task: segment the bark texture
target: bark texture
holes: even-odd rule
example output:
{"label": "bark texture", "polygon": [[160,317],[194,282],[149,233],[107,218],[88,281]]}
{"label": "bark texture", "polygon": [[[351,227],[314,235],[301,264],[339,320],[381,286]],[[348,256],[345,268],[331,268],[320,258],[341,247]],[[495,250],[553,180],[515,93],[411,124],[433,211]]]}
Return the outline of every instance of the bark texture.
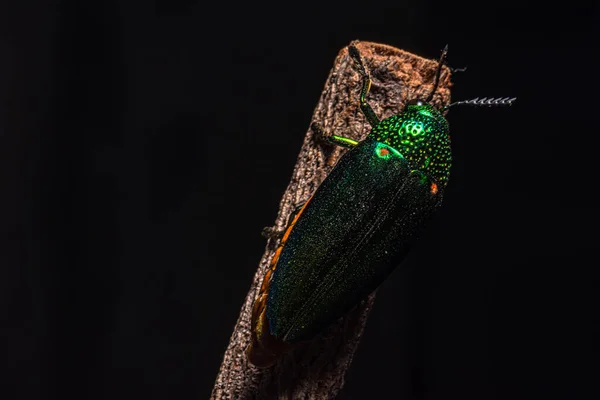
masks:
{"label": "bark texture", "polygon": [[[269,239],[234,329],[211,395],[211,400],[236,399],[334,399],[344,384],[344,375],[351,362],[375,297],[375,293],[311,342],[294,350],[270,368],[258,369],[246,361],[245,350],[250,341],[251,314],[254,300],[258,293],[266,270],[278,244],[278,239]],[[356,45],[372,78],[372,87],[367,99],[381,120],[401,111],[406,101],[416,98],[425,99],[432,89],[438,60],[430,60],[390,46],[371,42],[357,42]],[[371,129],[359,108],[360,75],[355,71],[346,46],[338,53],[311,120],[322,127],[325,135],[336,134],[362,141]],[[284,230],[290,214],[296,206],[305,202],[328,174],[339,158],[347,150],[317,142],[312,131],[308,129],[290,182],[282,198],[275,224],[276,229]],[[450,69],[443,67],[439,86],[431,103],[438,108],[450,102]]]}

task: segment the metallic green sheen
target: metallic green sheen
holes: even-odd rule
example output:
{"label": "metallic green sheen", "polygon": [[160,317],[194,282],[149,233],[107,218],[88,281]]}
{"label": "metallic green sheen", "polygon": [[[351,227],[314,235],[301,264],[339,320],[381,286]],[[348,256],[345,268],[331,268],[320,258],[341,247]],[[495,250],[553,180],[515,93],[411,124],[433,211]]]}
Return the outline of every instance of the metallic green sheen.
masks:
{"label": "metallic green sheen", "polygon": [[407,105],[403,113],[386,118],[373,128],[369,136],[373,139],[388,144],[400,152],[406,158],[412,170],[420,170],[428,176],[434,179],[441,187],[445,187],[448,181],[451,163],[451,154],[449,128],[447,121],[441,113],[429,104],[425,103],[421,105]]}
{"label": "metallic green sheen", "polygon": [[[393,125],[393,121],[382,123],[378,131],[343,155],[333,170],[316,191],[292,230],[281,252],[270,285],[266,311],[271,333],[288,344],[311,338],[347,312],[379,286],[397,265],[402,261],[419,232],[441,202],[441,192],[431,190],[433,180],[423,172],[414,168],[401,151],[373,138],[385,132],[383,127]],[[426,121],[436,138],[445,132],[433,118],[416,118],[411,111],[410,116],[404,115],[403,121]],[[383,139],[394,142],[393,135],[388,134]],[[399,146],[406,151],[408,147]]]}

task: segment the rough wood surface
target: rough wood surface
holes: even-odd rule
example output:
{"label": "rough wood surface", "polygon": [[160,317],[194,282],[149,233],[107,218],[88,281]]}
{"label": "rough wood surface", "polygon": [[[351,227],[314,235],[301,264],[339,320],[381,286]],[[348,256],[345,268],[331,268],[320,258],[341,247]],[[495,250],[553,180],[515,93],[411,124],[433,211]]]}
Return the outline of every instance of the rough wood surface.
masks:
{"label": "rough wood surface", "polygon": [[[321,335],[308,344],[296,349],[270,368],[264,369],[257,368],[247,362],[245,352],[250,340],[251,312],[264,275],[278,243],[278,239],[269,239],[266,248],[234,329],[211,395],[211,400],[236,399],[334,399],[344,384],[344,375],[351,362],[375,297],[374,293],[365,301]],[[415,98],[426,98],[432,88],[438,61],[423,58],[387,45],[368,42],[357,42],[357,46],[372,77],[372,87],[367,99],[378,116],[382,119],[401,111],[406,101]],[[361,141],[371,129],[357,106],[361,84],[360,76],[354,69],[346,47],[338,53],[311,121],[318,123],[327,135],[334,133]],[[280,230],[284,229],[290,214],[296,206],[306,201],[327,175],[345,150],[316,142],[312,131],[308,129],[290,182],[281,200],[275,227]],[[450,70],[444,66],[438,88],[431,102],[438,108],[450,102]]]}

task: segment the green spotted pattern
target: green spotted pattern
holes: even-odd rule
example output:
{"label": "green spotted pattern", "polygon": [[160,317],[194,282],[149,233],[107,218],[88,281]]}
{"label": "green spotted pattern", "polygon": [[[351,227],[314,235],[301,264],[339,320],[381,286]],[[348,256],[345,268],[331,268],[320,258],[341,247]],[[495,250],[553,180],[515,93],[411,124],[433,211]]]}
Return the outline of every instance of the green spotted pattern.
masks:
{"label": "green spotted pattern", "polygon": [[448,121],[441,113],[429,104],[406,106],[403,112],[385,119],[373,128],[369,137],[377,141],[387,144],[400,152],[407,161],[412,169],[421,171],[436,181],[443,189],[446,185],[449,177],[451,162],[451,153]]}

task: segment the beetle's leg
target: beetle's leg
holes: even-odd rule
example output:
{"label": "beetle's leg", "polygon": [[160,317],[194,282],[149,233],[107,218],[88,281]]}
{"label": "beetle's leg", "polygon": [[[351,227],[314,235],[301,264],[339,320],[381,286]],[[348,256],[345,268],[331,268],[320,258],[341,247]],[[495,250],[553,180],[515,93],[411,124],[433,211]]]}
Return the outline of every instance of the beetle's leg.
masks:
{"label": "beetle's leg", "polygon": [[306,203],[306,202],[296,206],[290,215],[284,229],[279,229],[274,226],[269,226],[264,228],[261,232],[262,236],[268,239],[280,239],[285,233],[291,221],[293,221],[295,217],[302,209]]}
{"label": "beetle's leg", "polygon": [[329,142],[335,145],[342,147],[348,148],[352,148],[359,144],[359,142],[355,140],[341,136],[336,135],[332,135],[327,138]]}
{"label": "beetle's leg", "polygon": [[316,140],[322,142],[343,147],[348,148],[352,148],[359,144],[359,142],[355,140],[341,136],[336,135],[332,135],[328,136],[324,134],[322,129],[315,123],[311,123],[311,128],[315,134]]}
{"label": "beetle's leg", "polygon": [[363,80],[360,96],[360,107],[368,122],[373,127],[379,123],[379,119],[367,101],[366,98],[371,86],[371,78],[365,67],[359,52],[353,43],[348,46],[348,51],[350,56],[354,62],[357,69]]}

